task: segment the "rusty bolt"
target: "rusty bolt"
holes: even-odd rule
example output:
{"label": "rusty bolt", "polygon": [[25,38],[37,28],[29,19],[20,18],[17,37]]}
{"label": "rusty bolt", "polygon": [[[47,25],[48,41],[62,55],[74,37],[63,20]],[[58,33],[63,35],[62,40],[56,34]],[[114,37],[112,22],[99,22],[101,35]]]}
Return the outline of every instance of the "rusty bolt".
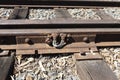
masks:
{"label": "rusty bolt", "polygon": [[25,41],[27,43],[29,43],[30,39],[28,38],[26,38]]}
{"label": "rusty bolt", "polygon": [[84,42],[88,42],[89,38],[88,40],[88,37],[84,37],[83,40]]}
{"label": "rusty bolt", "polygon": [[69,34],[67,34],[67,37],[71,37],[71,35]]}

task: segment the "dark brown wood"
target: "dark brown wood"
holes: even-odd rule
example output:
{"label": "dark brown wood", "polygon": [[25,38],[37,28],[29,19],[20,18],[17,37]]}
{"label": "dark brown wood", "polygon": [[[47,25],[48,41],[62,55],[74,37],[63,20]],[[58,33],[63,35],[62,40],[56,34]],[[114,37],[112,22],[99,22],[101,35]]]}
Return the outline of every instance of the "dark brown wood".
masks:
{"label": "dark brown wood", "polygon": [[28,11],[28,7],[15,7],[13,12],[9,17],[8,19],[25,19],[27,17]]}
{"label": "dark brown wood", "polygon": [[55,9],[56,15],[56,17],[59,18],[64,18],[65,19],[72,18],[72,17],[66,9],[62,8],[57,8]]}
{"label": "dark brown wood", "polygon": [[0,57],[0,80],[9,80],[10,78],[10,74],[12,73],[13,67],[14,58],[13,55],[8,57],[2,57],[4,56]]}
{"label": "dark brown wood", "polygon": [[118,80],[115,75],[105,62],[102,60],[92,60],[88,61],[90,60],[86,60],[84,61],[77,61],[76,63],[78,74],[81,79],[82,80]]}

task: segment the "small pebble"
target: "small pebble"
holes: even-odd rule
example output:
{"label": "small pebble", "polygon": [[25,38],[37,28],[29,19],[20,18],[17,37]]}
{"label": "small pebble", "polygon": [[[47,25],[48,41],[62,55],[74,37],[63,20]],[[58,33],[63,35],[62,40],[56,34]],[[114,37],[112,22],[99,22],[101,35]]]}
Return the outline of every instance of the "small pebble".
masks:
{"label": "small pebble", "polygon": [[33,80],[32,76],[29,74],[28,73],[25,80]]}
{"label": "small pebble", "polygon": [[80,8],[82,9],[69,9],[67,10],[73,18],[77,19],[90,20],[90,19],[95,20],[101,20],[100,16],[97,15],[96,12],[92,11],[95,9],[86,9]]}
{"label": "small pebble", "polygon": [[0,19],[4,20],[7,19],[8,19],[8,18],[13,11],[13,9],[5,8],[0,8]]}
{"label": "small pebble", "polygon": [[[119,80],[120,80],[120,60],[118,56],[120,56],[120,48],[101,48],[103,49],[99,49],[100,53],[103,57],[105,59],[106,63],[108,63],[109,66],[113,71]],[[107,54],[107,55],[106,56],[106,54]]]}
{"label": "small pebble", "polygon": [[[77,71],[74,60],[73,59],[71,54],[65,55],[60,54],[58,55],[54,55],[42,56],[41,58],[41,56],[34,59],[34,58],[30,56],[31,57],[25,57],[24,59],[20,59],[22,60],[20,65],[28,61],[33,60],[35,61],[33,61],[29,64],[23,65],[28,67],[24,69],[24,68],[17,72],[21,72],[18,75],[18,76],[15,76],[17,73],[14,74],[15,78],[15,80],[19,79],[21,77],[26,79],[27,80],[68,80],[70,79],[71,80],[80,80],[78,76],[77,75]],[[15,67],[19,67],[16,65],[19,65],[16,61]],[[22,74],[25,74],[25,76],[22,76]],[[69,77],[69,79],[68,79],[68,75]],[[32,68],[30,67],[33,66]]]}
{"label": "small pebble", "polygon": [[111,16],[115,19],[116,19],[120,20],[120,8],[118,7],[114,7],[116,8],[105,8],[102,10],[106,11],[104,12]]}
{"label": "small pebble", "polygon": [[29,10],[29,14],[28,18],[31,20],[36,20],[34,19],[43,20],[47,20],[54,19],[56,17],[55,10],[53,9],[31,9]]}

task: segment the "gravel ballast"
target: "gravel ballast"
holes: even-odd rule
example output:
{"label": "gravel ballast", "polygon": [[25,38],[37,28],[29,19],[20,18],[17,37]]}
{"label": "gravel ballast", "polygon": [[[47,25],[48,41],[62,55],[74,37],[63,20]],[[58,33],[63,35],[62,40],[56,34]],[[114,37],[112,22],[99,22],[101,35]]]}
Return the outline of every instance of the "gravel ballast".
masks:
{"label": "gravel ballast", "polygon": [[0,19],[8,19],[8,18],[13,11],[13,9],[5,8],[0,8]]}
{"label": "gravel ballast", "polygon": [[53,9],[31,9],[29,10],[29,14],[28,18],[31,20],[39,19],[40,20],[47,20],[54,19],[56,17],[55,12],[55,10]]}
{"label": "gravel ballast", "polygon": [[100,53],[103,57],[105,61],[113,71],[119,80],[120,80],[120,48],[101,48],[100,51]]}
{"label": "gravel ballast", "polygon": [[106,13],[110,16],[111,16],[115,19],[119,19],[120,21],[120,8],[116,8],[118,7],[114,8],[105,8],[103,9],[105,12]]}
{"label": "gravel ballast", "polygon": [[[74,59],[73,60],[72,55],[52,55],[50,56],[40,56],[39,58],[35,58],[31,57],[23,58],[21,63],[19,65],[17,61],[16,63],[15,68],[15,71],[18,73],[14,73],[16,74],[10,77],[14,80],[80,80],[77,74],[77,72]],[[32,61],[26,64],[25,63],[29,61],[30,60]]]}
{"label": "gravel ballast", "polygon": [[90,19],[95,20],[101,20],[100,16],[97,15],[96,12],[92,11],[95,9],[84,9],[80,8],[82,9],[69,9],[67,10],[73,18],[77,19],[90,20]]}

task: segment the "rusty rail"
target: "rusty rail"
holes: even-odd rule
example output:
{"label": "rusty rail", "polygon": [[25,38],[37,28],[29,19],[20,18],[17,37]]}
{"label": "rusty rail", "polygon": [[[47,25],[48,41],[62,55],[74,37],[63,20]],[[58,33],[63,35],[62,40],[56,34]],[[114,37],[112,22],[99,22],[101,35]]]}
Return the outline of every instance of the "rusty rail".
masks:
{"label": "rusty rail", "polygon": [[[120,20],[116,20],[111,17],[100,11],[99,10],[100,8],[104,8],[102,7],[96,7],[96,8],[95,12],[103,19],[99,20],[77,20],[72,18],[65,8],[60,8],[52,6],[53,7],[41,7],[44,8],[51,8],[56,10],[56,15],[57,15],[56,19],[50,20],[30,20],[26,18],[28,13],[28,11],[31,7],[34,8],[42,8],[34,5],[34,7],[29,5],[29,6],[26,5],[22,6],[18,6],[12,5],[14,6],[8,6],[14,8],[14,10],[13,12],[8,19],[9,20],[0,20],[0,48],[3,50],[16,50],[17,53],[15,54],[34,54],[36,51],[38,54],[59,53],[77,53],[84,49],[85,51],[89,51],[89,49],[91,49],[96,52],[96,48],[100,46],[120,46],[119,43],[120,39],[117,37],[120,35],[120,31],[119,27],[120,23]],[[51,34],[58,34],[58,36],[53,35]],[[90,7],[84,6],[85,8],[89,8]],[[62,34],[66,35],[64,36],[60,35]],[[68,36],[69,34],[69,38]]]}
{"label": "rusty rail", "polygon": [[100,0],[58,0],[60,1],[52,0],[1,0],[0,3],[1,4],[6,5],[4,4],[11,5],[9,4],[16,5],[14,4],[21,5],[34,5],[32,4],[37,5],[55,5],[62,6],[60,5],[65,6],[114,6],[118,7],[119,6],[120,8],[120,1],[114,0],[114,1]]}

